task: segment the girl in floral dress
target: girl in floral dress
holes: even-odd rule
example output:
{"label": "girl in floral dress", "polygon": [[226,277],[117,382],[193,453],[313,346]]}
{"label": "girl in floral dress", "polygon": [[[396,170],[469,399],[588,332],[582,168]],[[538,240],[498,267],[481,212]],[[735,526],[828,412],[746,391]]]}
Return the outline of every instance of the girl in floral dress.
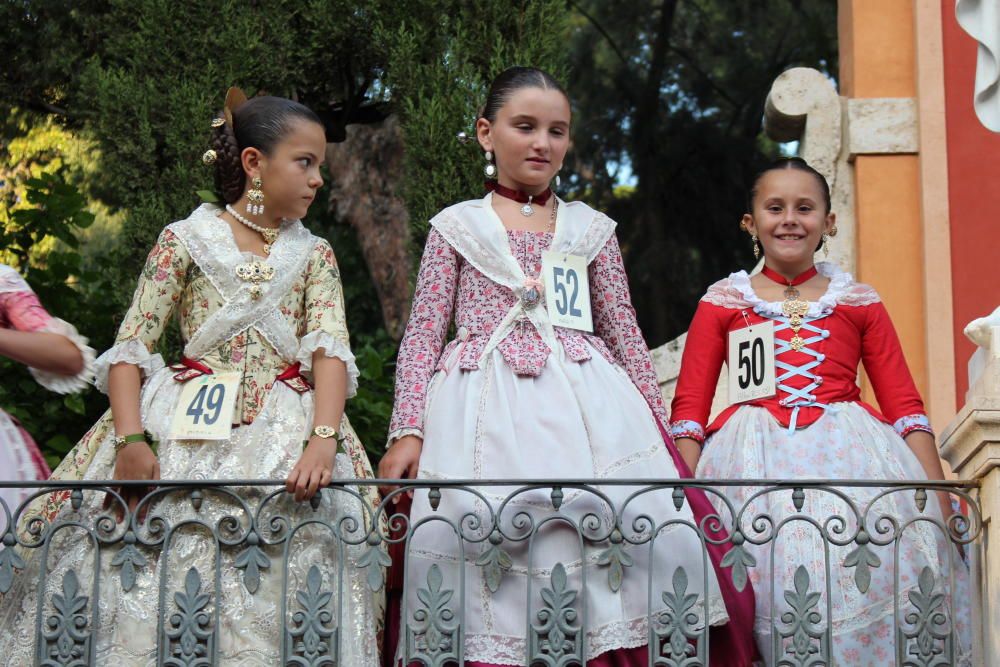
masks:
{"label": "girl in floral dress", "polygon": [[[340,276],[330,243],[311,234],[301,222],[323,181],[319,171],[326,145],[323,126],[312,111],[293,101],[272,97],[247,98],[232,88],[223,115],[213,121],[213,147],[203,159],[215,166],[218,195],[227,203],[224,208],[206,204],[163,230],[148,258],[114,346],[97,360],[96,386],[109,394],[111,408],[55,471],[54,478],[92,480],[285,479],[289,496],[273,499],[268,507],[294,523],[311,517],[333,523],[349,537],[362,536],[371,519],[357,498],[335,489],[324,490],[315,510],[306,501],[334,478],[372,477],[368,460],[344,413],[345,400],[356,392],[358,372],[349,346]],[[334,590],[340,665],[377,665],[376,630],[381,615],[377,598],[365,584],[365,571],[358,568],[356,548],[337,543],[324,528],[305,529],[289,547],[286,593],[281,591],[281,548],[269,550],[271,569],[261,569],[258,582],[249,583],[234,552],[216,553],[211,536],[192,528],[173,533],[168,552],[145,551],[130,591],[124,590],[111,556],[101,556],[100,616],[89,665],[156,665],[156,628],[169,622],[174,595],[168,595],[167,618],[158,618],[158,580],[162,569],[167,591],[189,591],[187,573],[196,568],[220,614],[210,641],[222,665],[283,665],[280,653],[287,619],[281,617],[283,594],[293,610],[294,594],[316,582],[306,576],[314,564],[321,570],[320,590]],[[37,557],[21,575],[0,610],[0,654],[9,666],[33,663],[35,603],[50,604],[51,593],[72,567],[86,592],[95,567],[90,541],[64,529],[51,541],[47,591],[37,590]],[[231,418],[216,408],[211,421],[228,427],[219,439],[196,439],[182,415],[203,412],[206,423],[213,401],[178,401],[188,382],[224,382],[231,383],[218,394],[236,395]],[[147,538],[157,516],[170,524],[192,518],[192,501],[179,492],[148,508],[147,523],[133,521],[128,528]],[[245,535],[248,515],[222,495],[207,491],[195,517],[225,533],[224,515],[235,515]],[[184,356],[168,366],[154,350],[172,314],[178,315]],[[93,524],[105,498],[88,493],[79,512]],[[42,514],[54,520],[72,516],[69,504],[53,499]],[[219,596],[212,594],[214,558],[221,559]],[[253,511],[264,493],[238,489]],[[131,511],[143,490],[121,489]],[[264,516],[251,546],[271,534]],[[377,502],[373,490],[356,490],[368,504]],[[175,648],[181,653],[198,650],[193,643]]]}
{"label": "girl in floral dress", "polygon": [[[770,164],[755,180],[742,224],[764,256],[764,269],[754,277],[740,271],[712,285],[700,302],[689,331],[672,408],[672,435],[685,449],[688,464],[704,478],[941,480],[944,476],[924,407],[905,362],[897,335],[877,292],[829,263],[814,264],[814,253],[837,232],[824,177],[797,157]],[[921,515],[912,491],[890,493],[873,503],[865,518],[866,533],[845,546],[829,544],[829,565],[818,530],[799,520],[774,529],[795,510],[790,492],[770,493],[751,502],[739,525],[744,536],[765,543],[746,545],[757,563],[749,572],[757,593],[755,635],[768,665],[808,655],[824,664],[882,666],[909,658],[915,640],[898,636],[894,622],[894,576],[899,575],[898,604],[903,633],[919,630],[903,619],[917,601],[935,599],[924,590],[932,573],[937,592],[951,593],[940,600],[948,620],[928,615],[930,631],[954,635],[934,639],[931,646],[947,665],[967,664],[969,645],[968,575],[965,566],[940,529],[919,518],[941,521],[950,507],[947,494],[931,494],[927,512]],[[757,328],[759,337],[773,326],[773,349],[760,352],[773,355],[777,374],[773,393],[734,403],[709,424],[709,412],[730,339]],[[832,647],[824,646],[821,637],[800,637],[797,645],[789,633],[789,595],[807,591],[820,593],[812,608],[831,624]],[[834,493],[807,491],[802,511],[821,523],[836,515],[844,518],[843,533],[836,532],[836,524],[825,524],[828,537],[844,540],[859,530],[858,518]],[[728,361],[739,375],[729,383],[752,391],[751,373],[762,380],[767,374],[748,355]],[[874,388],[880,411],[861,401],[856,376],[861,362]],[[881,488],[843,488],[861,513]],[[733,486],[724,488],[737,511],[759,488]],[[897,568],[888,525],[876,520],[883,515],[894,516],[901,527]],[[771,520],[760,524],[752,519],[765,513]],[[830,598],[826,594],[826,571],[830,571]],[[745,352],[752,353],[754,342],[746,340]]]}
{"label": "girl in floral dress", "polygon": [[[0,263],[0,355],[29,365],[32,376],[45,388],[61,394],[71,393],[85,388],[94,368],[94,351],[72,325],[50,315],[41,305],[36,295],[22,277],[11,267]],[[0,481],[39,481],[47,479],[50,472],[42,455],[32,438],[13,417],[0,409]],[[28,495],[27,490],[8,488],[0,490],[0,499],[12,514]],[[0,529],[7,524],[4,518],[0,523]]]}
{"label": "girl in floral dress", "polygon": [[[380,477],[430,480],[530,478],[645,478],[652,483],[676,479],[687,472],[659,423],[667,418],[649,353],[635,319],[613,221],[581,202],[565,203],[551,193],[549,183],[559,170],[569,145],[570,111],[567,96],[552,77],[536,69],[516,67],[501,73],[492,85],[476,131],[487,161],[488,195],[447,208],[433,218],[420,267],[412,311],[399,352],[389,450],[380,464]],[[657,534],[654,547],[623,545],[628,565],[619,589],[612,585],[600,554],[612,545],[607,536],[580,547],[576,530],[545,521],[558,513],[546,488],[519,494],[501,511],[495,532],[492,516],[512,487],[477,487],[482,496],[444,488],[434,510],[427,489],[415,491],[409,525],[417,526],[406,546],[406,576],[398,660],[463,658],[467,665],[524,665],[530,653],[562,665],[564,642],[578,641],[587,665],[645,665],[651,653],[649,617],[662,611],[661,593],[672,590],[681,567],[687,578],[687,592],[697,596],[695,628],[709,625],[728,641],[712,646],[712,665],[749,665],[750,655],[747,596],[736,596],[726,571],[715,572],[695,531],[673,524]],[[591,303],[593,332],[554,324],[545,299],[554,279],[541,276],[545,251],[574,256],[591,287],[576,294]],[[636,539],[634,519],[644,513],[657,521],[695,521],[705,507],[705,496],[692,492],[675,512],[669,488],[624,502],[634,488],[600,487],[620,514],[620,531]],[[550,616],[542,607],[555,598],[544,590],[576,590],[577,621],[587,623],[583,636],[567,638],[536,626]],[[559,511],[579,522],[592,512],[609,536],[615,520],[610,506],[585,489],[566,487]],[[456,611],[464,604],[462,633],[443,638],[424,623],[442,594]],[[538,533],[530,550],[517,517],[529,516]],[[444,343],[453,322],[456,337]],[[646,601],[651,577],[653,607]]]}

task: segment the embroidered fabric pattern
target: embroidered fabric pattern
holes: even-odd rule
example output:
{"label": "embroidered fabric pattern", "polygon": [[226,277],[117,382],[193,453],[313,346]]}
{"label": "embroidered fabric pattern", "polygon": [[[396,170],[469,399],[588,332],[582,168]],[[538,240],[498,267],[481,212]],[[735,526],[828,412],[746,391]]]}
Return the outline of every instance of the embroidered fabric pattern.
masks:
{"label": "embroidered fabric pattern", "polygon": [[914,431],[925,431],[933,436],[934,432],[926,415],[922,414],[906,415],[898,419],[892,426],[902,438]]}
{"label": "embroidered fabric pattern", "polygon": [[672,439],[685,438],[695,439],[699,444],[704,444],[705,436],[704,427],[700,424],[692,420],[680,420],[671,423],[669,429]]}

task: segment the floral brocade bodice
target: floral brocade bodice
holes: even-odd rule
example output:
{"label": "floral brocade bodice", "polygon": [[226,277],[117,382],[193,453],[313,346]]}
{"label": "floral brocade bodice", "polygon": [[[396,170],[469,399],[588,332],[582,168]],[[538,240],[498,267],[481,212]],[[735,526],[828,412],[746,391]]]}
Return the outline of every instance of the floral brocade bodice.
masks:
{"label": "floral brocade bodice", "polygon": [[[146,375],[155,370],[153,350],[175,312],[187,355],[197,334],[216,328],[215,343],[206,345],[194,360],[216,372],[238,371],[243,375],[236,411],[242,423],[251,423],[263,406],[265,398],[279,375],[299,361],[304,371],[309,371],[312,352],[323,338],[326,348],[339,347],[349,356],[349,343],[343,308],[343,296],[335,257],[329,243],[301,229],[306,257],[282,259],[280,235],[270,258],[262,258],[238,249],[226,222],[210,214],[206,223],[214,226],[216,244],[208,244],[201,250],[212,254],[198,262],[173,225],[163,230],[147,260],[130,307],[120,327],[113,350],[123,350],[115,360],[136,363]],[[234,316],[227,330],[217,314],[239,298],[253,304],[244,294],[251,285],[244,286],[231,275],[241,263],[264,262],[276,269],[273,283],[263,283],[264,298],[274,305],[260,321]],[[353,394],[357,372],[349,363],[349,394]],[[98,386],[106,381],[107,368],[99,369]],[[145,350],[134,347],[141,343]]]}
{"label": "floral brocade bodice", "polygon": [[[518,298],[512,291],[493,282],[469,264],[462,261],[459,267],[459,275],[455,306],[456,337],[445,347],[436,369],[441,370],[450,362],[453,352],[457,350],[457,366],[465,370],[476,370],[479,366],[478,361],[496,325],[515,304]],[[497,347],[507,364],[517,375],[536,376],[540,374],[551,351],[537,331],[526,319],[522,321]],[[542,269],[542,253],[550,248],[553,234],[525,231],[507,231],[511,251],[527,276],[538,277]],[[555,333],[567,356],[574,361],[582,361],[591,358],[591,350],[595,349],[614,364],[614,358],[601,338],[596,335],[556,326]]]}
{"label": "floral brocade bodice", "polygon": [[[437,229],[432,229],[425,245],[411,314],[397,360],[396,397],[389,438],[423,431],[423,412],[429,380],[434,372],[477,371],[492,334],[520,298],[510,289],[489,278],[453,248]],[[528,319],[521,319],[495,348],[511,371],[520,376],[540,376],[551,353],[564,353],[567,359],[584,364],[596,353],[624,369],[659,417],[667,419],[650,355],[632,309],[625,270],[616,238],[613,233],[588,267],[594,334],[555,326],[555,337],[563,350],[553,351]],[[553,234],[509,229],[506,233],[511,252],[526,276],[537,277],[541,274],[542,254],[552,246]],[[444,345],[449,330],[455,337]]]}

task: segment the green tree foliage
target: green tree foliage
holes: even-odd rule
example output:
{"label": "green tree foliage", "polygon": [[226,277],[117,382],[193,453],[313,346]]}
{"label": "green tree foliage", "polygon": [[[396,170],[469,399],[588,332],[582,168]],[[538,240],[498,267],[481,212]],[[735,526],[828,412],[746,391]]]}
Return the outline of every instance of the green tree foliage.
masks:
{"label": "green tree foliage", "polygon": [[[564,2],[550,0],[521,2],[480,2],[416,0],[408,5],[412,13],[394,26],[383,23],[379,32],[389,48],[386,79],[402,122],[406,152],[405,194],[418,241],[422,240],[427,221],[444,206],[480,195],[483,191],[483,153],[477,142],[460,145],[455,136],[461,131],[474,139],[474,124],[493,76],[512,65],[534,65],[561,77],[567,68],[566,49],[569,16]],[[418,17],[437,16],[430,23]]]}
{"label": "green tree foliage", "polygon": [[[656,346],[686,331],[698,299],[708,285],[736,270],[753,266],[749,240],[738,228],[749,180],[764,162],[780,149],[761,135],[764,101],[774,79],[789,66],[810,66],[834,76],[837,70],[836,3],[823,0],[578,0],[570,2],[574,9],[569,88],[574,98],[574,147],[568,169],[574,172],[570,187],[617,219],[635,308],[648,343]],[[615,197],[614,187],[624,181],[636,186],[628,197]]]}
{"label": "green tree foliage", "polygon": [[[4,249],[4,261],[18,269],[27,279],[46,308],[75,324],[82,331],[111,331],[112,321],[109,310],[94,307],[113,286],[102,271],[86,268],[80,254],[77,233],[93,224],[95,215],[86,210],[86,201],[76,188],[66,181],[62,170],[26,179],[24,195],[27,204],[10,212],[7,224],[0,228],[0,248]],[[0,356],[0,405],[17,418],[38,441],[51,465],[56,464],[75,442],[69,435],[81,433],[90,426],[94,416],[106,408],[106,400],[94,391],[59,397],[37,385],[23,366]],[[42,256],[35,252],[36,246],[50,246]]]}

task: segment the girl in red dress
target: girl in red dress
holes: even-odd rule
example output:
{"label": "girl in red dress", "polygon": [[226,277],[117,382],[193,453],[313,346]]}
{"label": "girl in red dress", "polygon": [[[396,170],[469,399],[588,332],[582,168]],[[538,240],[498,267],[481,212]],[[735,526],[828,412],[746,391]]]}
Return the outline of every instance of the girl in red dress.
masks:
{"label": "girl in red dress", "polygon": [[[741,226],[752,236],[756,254],[763,250],[764,268],[758,275],[737,272],[711,286],[699,304],[688,335],[672,411],[671,433],[698,478],[941,480],[944,476],[928,420],[888,314],[876,291],[829,263],[814,264],[814,253],[837,233],[826,179],[798,157],[775,162],[757,176]],[[796,512],[789,492],[770,492],[752,501],[737,523],[757,564],[748,573],[757,593],[755,635],[769,665],[813,647],[840,665],[885,665],[910,652],[914,625],[903,617],[916,610],[912,604],[933,576],[934,592],[955,592],[939,601],[948,619],[934,619],[935,645],[953,666],[968,660],[969,634],[965,567],[943,533],[930,522],[951,514],[946,494],[932,494],[924,513],[916,506],[913,490],[885,494],[866,510],[882,488],[844,488],[864,520],[832,491],[807,491],[803,511],[819,523],[781,521]],[[823,617],[812,629],[824,628],[832,615],[832,647],[825,646],[820,632],[795,647],[784,614],[791,610],[784,592],[802,587],[801,564],[809,576],[808,591],[821,592],[811,608]],[[745,343],[743,360],[730,359],[730,396],[738,400],[709,423],[709,415],[719,376],[733,337]],[[880,409],[862,402],[856,376],[861,362],[874,388]],[[738,512],[759,487],[729,487],[724,490]],[[773,336],[774,383],[770,387],[762,365],[768,330]],[[894,565],[893,528],[876,520],[885,514],[897,517],[898,560]],[[845,518],[845,530],[838,534],[833,524],[822,524],[831,515]],[[899,627],[894,621],[894,579],[898,575]],[[844,544],[839,546],[821,538],[820,531]],[[761,514],[769,514],[772,521],[753,522]]]}

